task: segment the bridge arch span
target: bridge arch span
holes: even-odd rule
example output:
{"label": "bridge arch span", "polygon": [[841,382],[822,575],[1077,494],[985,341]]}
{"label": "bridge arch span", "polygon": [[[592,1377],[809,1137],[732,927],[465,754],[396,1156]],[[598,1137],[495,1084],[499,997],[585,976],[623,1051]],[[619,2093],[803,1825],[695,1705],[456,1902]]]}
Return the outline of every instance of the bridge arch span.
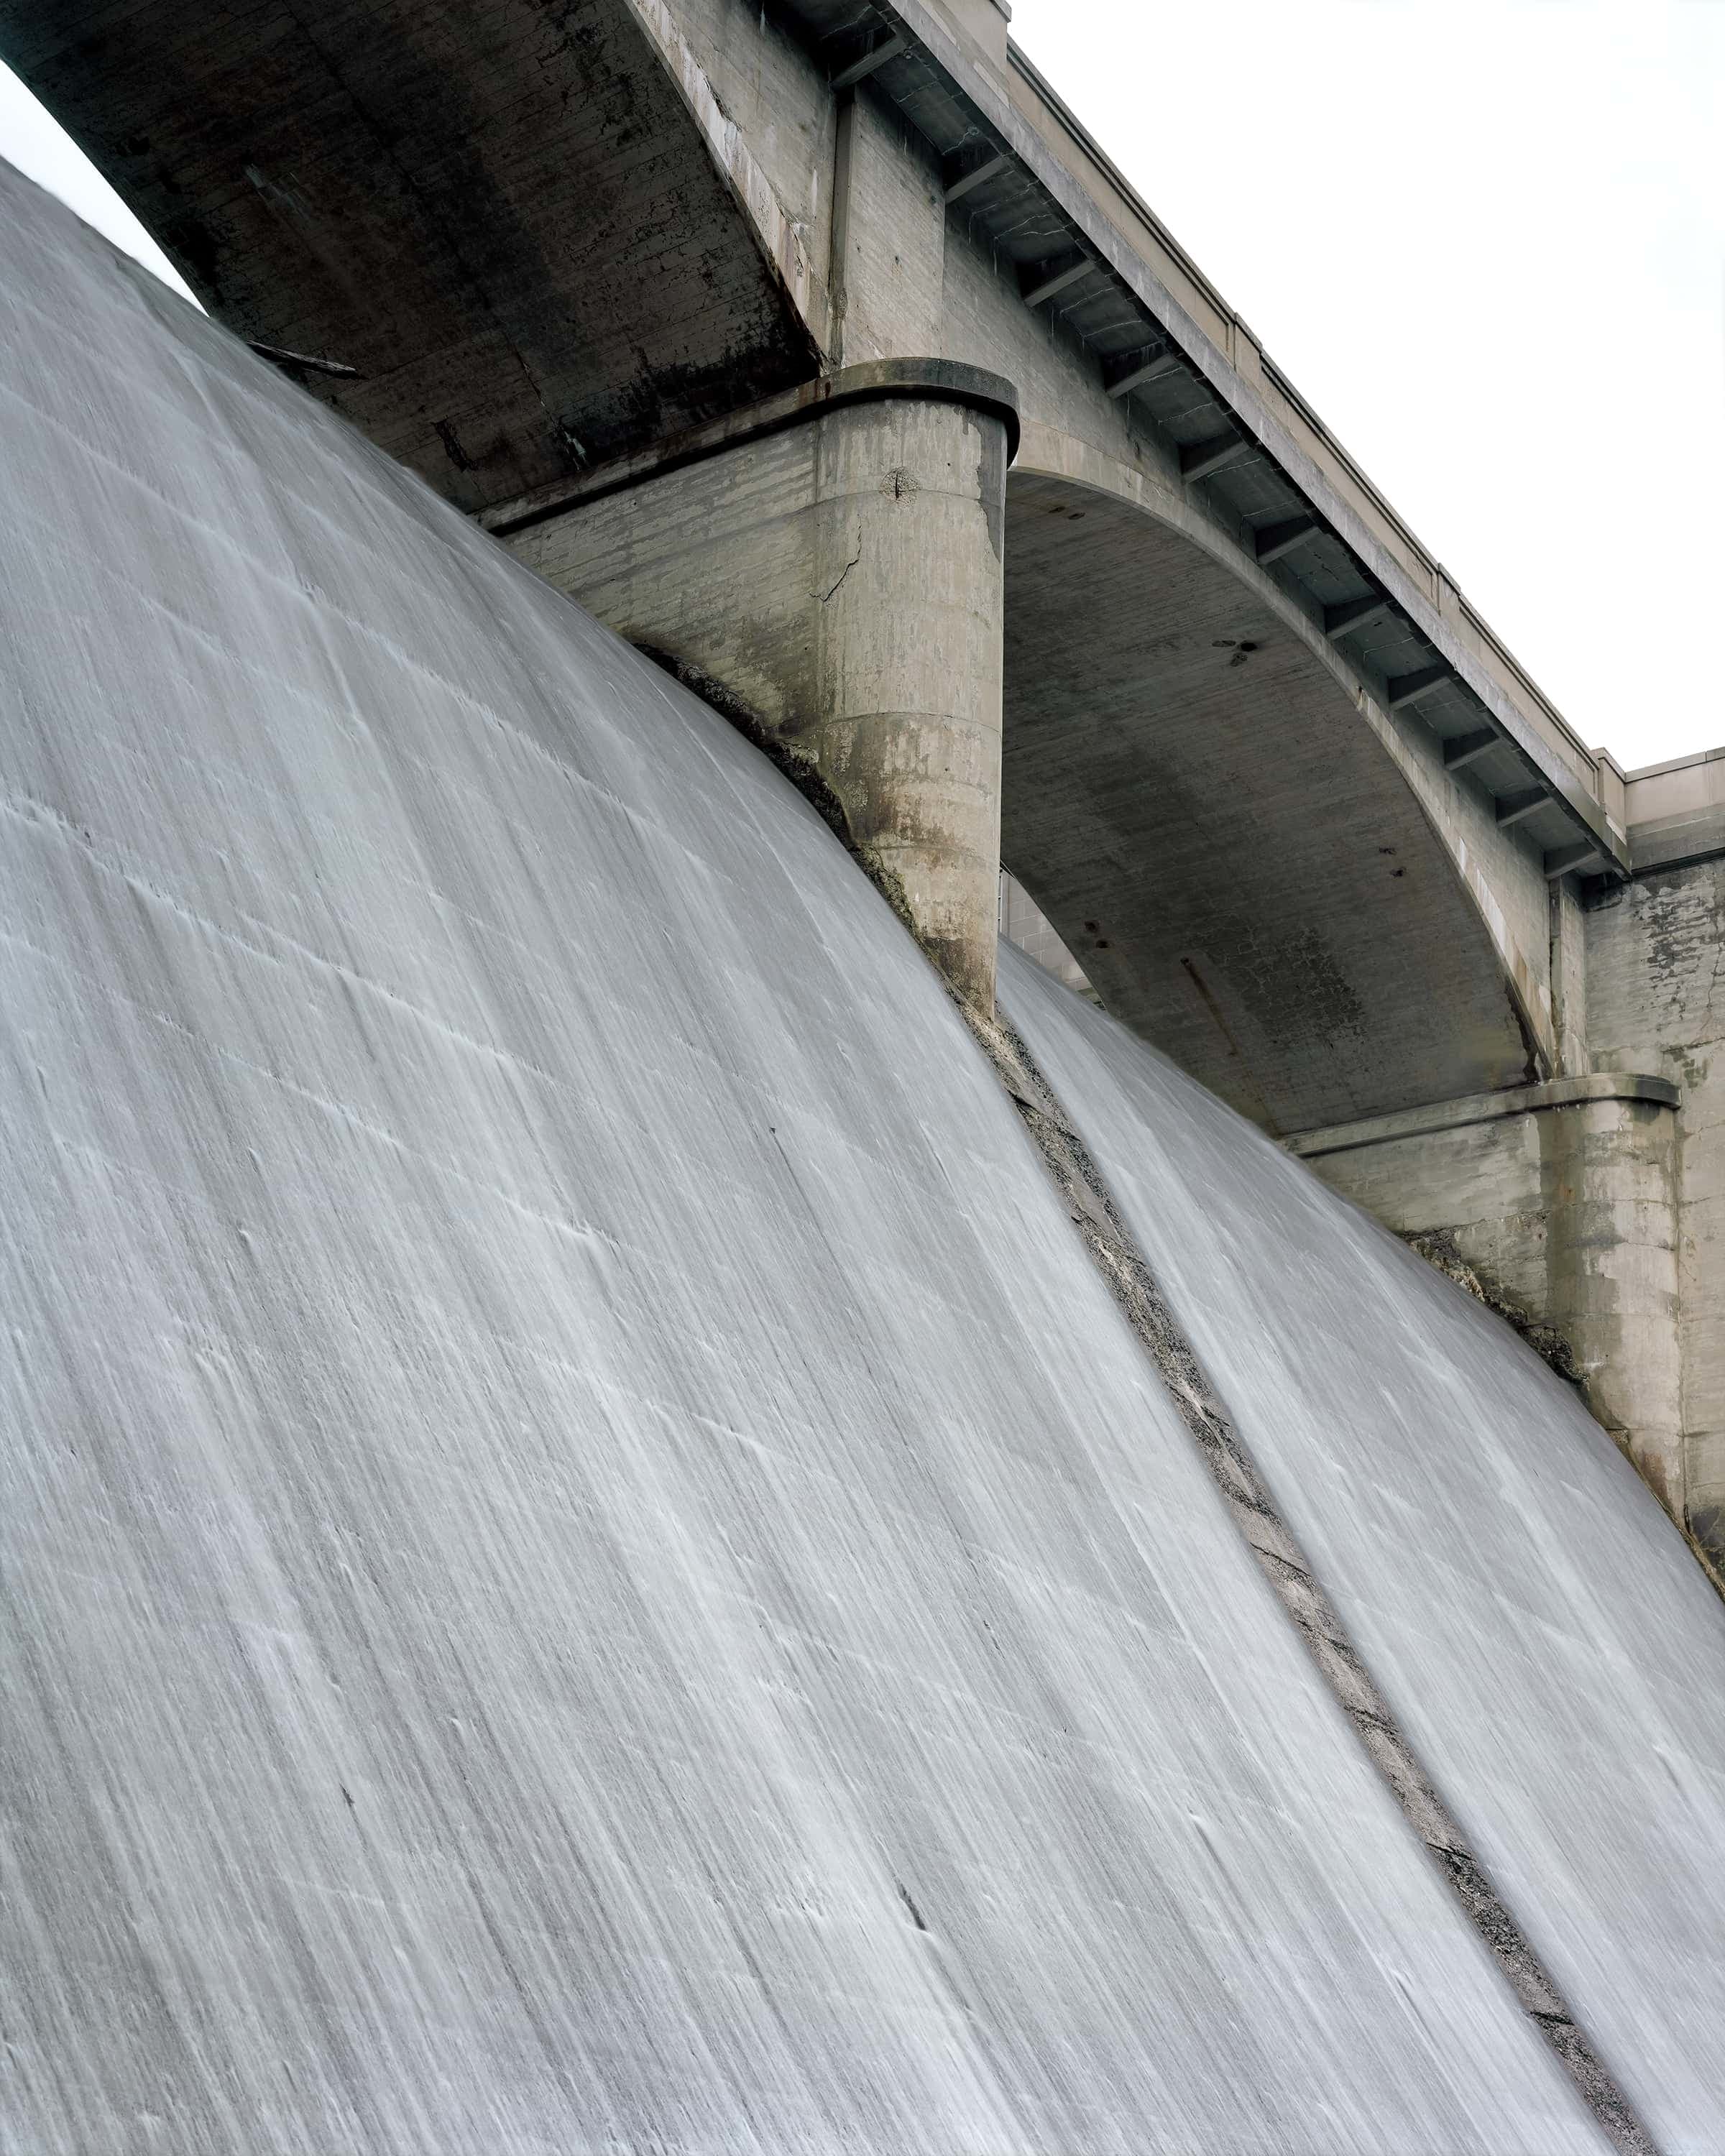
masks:
{"label": "bridge arch span", "polygon": [[1554,1069],[1543,876],[1429,742],[1381,709],[1307,614],[1169,486],[1056,428],[1030,423],[1008,485],[1002,856],[1071,947],[1107,1006],[1245,1113],[1280,1132],[1538,1080]]}

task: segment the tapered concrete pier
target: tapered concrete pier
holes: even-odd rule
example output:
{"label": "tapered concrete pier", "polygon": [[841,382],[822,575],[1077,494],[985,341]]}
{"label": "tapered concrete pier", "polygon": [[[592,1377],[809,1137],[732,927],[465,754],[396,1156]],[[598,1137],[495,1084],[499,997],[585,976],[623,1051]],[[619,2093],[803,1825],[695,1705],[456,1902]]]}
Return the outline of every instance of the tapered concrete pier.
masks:
{"label": "tapered concrete pier", "polygon": [[968,1000],[993,1009],[1000,816],[1004,485],[1018,430],[1014,390],[1002,377],[947,361],[864,363],[771,402],[582,486],[555,488],[485,518],[532,567],[631,638],[720,680],[772,731],[809,755],[843,805],[854,841],[899,888],[923,946]]}

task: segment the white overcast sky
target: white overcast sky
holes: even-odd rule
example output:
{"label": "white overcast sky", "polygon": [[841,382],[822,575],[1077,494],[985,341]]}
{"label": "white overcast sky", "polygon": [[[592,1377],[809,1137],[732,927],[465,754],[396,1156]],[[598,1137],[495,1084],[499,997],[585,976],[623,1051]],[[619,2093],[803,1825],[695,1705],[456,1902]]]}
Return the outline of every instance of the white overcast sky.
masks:
{"label": "white overcast sky", "polygon": [[[1725,0],[1214,0],[1178,7],[1147,0],[1014,0],[1013,33],[1581,734],[1633,767],[1725,742]],[[165,276],[172,273],[110,191],[12,78],[0,69],[0,151]]]}

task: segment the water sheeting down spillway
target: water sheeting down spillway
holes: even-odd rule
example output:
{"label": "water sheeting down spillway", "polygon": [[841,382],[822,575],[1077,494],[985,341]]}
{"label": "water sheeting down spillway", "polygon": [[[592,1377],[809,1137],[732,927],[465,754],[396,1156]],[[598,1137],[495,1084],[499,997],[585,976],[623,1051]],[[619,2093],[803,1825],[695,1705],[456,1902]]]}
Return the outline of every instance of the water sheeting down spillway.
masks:
{"label": "water sheeting down spillway", "polygon": [[[562,2151],[1201,2152],[1570,2152],[1607,2145],[1306,1657],[1045,1173],[1015,1110],[925,962],[822,823],[752,747],[309,400],[0,167],[0,1113],[3,1801],[8,2146],[50,2152]],[[1670,1899],[1687,1881],[1653,1815],[1623,1820],[1618,1860],[1647,1886],[1642,1966],[1693,1982]],[[1590,1768],[1558,1736],[1506,1758],[1513,1806]],[[1598,1740],[1646,1748],[1684,1650],[1650,1629],[1643,1719]],[[1397,1346],[1383,1383],[1419,1389],[1453,1337],[1440,1326],[1424,1358]],[[1464,1349],[1488,1364],[1520,1348],[1476,1327]]]}
{"label": "water sheeting down spillway", "polygon": [[1394,1713],[1510,1909],[1663,2150],[1725,2151],[1725,1609],[1651,1495],[1574,1393],[1492,1317],[1168,1061],[1009,948],[1002,950],[1002,1000],[1093,1153],[1178,1318]]}

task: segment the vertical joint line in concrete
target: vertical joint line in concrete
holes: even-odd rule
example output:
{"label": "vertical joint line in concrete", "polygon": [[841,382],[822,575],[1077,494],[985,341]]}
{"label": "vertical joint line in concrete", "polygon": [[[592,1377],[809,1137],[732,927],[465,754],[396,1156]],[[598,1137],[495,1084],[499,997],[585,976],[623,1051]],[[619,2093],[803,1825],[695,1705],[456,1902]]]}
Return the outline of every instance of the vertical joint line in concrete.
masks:
{"label": "vertical joint line in concrete", "polygon": [[855,112],[855,90],[845,89],[837,92],[829,238],[829,284],[830,303],[830,364],[834,370],[844,365],[849,275],[848,250]]}
{"label": "vertical joint line in concrete", "polygon": [[1329,1691],[1503,1974],[1522,2009],[1537,2025],[1606,2135],[1623,2156],[1659,2156],[1656,2147],[1491,1881],[1399,1728],[1385,1698],[1285,1520],[1117,1208],[1104,1178],[1026,1045],[1004,1018],[984,1019],[954,993],[953,999],[1013,1101],[1098,1270],[1147,1353],[1219,1489],[1231,1516]]}

